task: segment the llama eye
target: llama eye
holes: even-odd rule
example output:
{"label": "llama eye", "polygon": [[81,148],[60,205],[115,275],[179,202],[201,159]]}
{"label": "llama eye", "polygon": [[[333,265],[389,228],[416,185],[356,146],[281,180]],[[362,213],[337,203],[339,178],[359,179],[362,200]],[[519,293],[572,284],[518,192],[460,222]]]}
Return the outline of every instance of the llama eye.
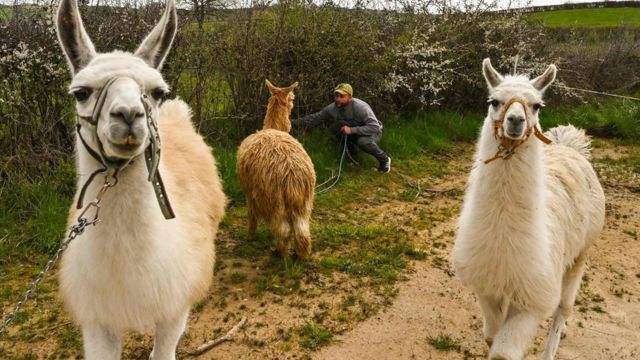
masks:
{"label": "llama eye", "polygon": [[78,89],[73,91],[72,93],[78,102],[82,102],[87,100],[90,96],[92,94],[92,90],[89,88],[80,88]]}
{"label": "llama eye", "polygon": [[497,108],[500,104],[501,103],[497,100],[493,99],[488,102],[495,108]]}
{"label": "llama eye", "polygon": [[151,95],[156,101],[162,99],[163,99],[168,95],[168,91],[162,88],[154,88],[156,89],[152,90]]}
{"label": "llama eye", "polygon": [[534,104],[532,105],[532,109],[535,111],[537,111],[543,106],[539,103]]}

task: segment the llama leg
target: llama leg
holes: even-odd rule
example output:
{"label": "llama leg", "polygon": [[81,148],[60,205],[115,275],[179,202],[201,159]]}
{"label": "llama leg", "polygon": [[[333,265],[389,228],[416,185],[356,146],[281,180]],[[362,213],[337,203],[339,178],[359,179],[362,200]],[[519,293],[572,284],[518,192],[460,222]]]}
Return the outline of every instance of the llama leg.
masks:
{"label": "llama leg", "polygon": [[490,347],[496,334],[505,319],[507,304],[505,304],[501,301],[490,297],[478,295],[478,300],[483,313],[483,333],[485,340]]}
{"label": "llama leg", "polygon": [[561,311],[560,306],[554,313],[551,327],[549,330],[547,341],[547,345],[545,350],[541,358],[543,360],[553,360],[558,349],[561,338],[563,334],[566,329],[566,320]]}
{"label": "llama leg", "polygon": [[503,325],[495,336],[494,341],[489,353],[489,359],[495,360],[499,359],[512,360],[518,360],[523,359],[527,351],[529,345],[536,332],[539,322],[538,316],[528,311],[517,310],[514,306],[510,306],[507,317]]}
{"label": "llama leg", "polygon": [[169,320],[158,322],[156,325],[154,346],[149,359],[156,360],[176,360],[175,353],[178,342],[186,327],[189,312],[188,308],[182,315],[175,319],[170,321]]}
{"label": "llama leg", "polygon": [[121,334],[105,327],[99,325],[95,326],[83,326],[82,329],[85,358],[88,360],[118,360],[121,358],[122,344]]}
{"label": "llama leg", "polygon": [[586,252],[583,252],[576,260],[573,266],[564,273],[561,300],[559,307],[554,313],[553,320],[548,336],[547,345],[544,353],[541,359],[546,359],[550,360],[554,359],[561,339],[566,335],[566,323],[572,313],[573,307],[583,274],[586,268]]}
{"label": "llama leg", "polygon": [[278,253],[284,258],[288,257],[289,253],[288,247],[289,241],[289,237],[291,232],[291,228],[288,222],[284,220],[282,220],[272,227],[272,230],[276,238],[277,243],[276,246]]}
{"label": "llama leg", "polygon": [[256,215],[253,209],[253,205],[247,200],[248,222],[248,237],[249,241],[254,239],[257,226],[257,220]]}
{"label": "llama leg", "polygon": [[297,215],[294,219],[292,223],[292,230],[294,238],[295,244],[295,250],[297,255],[301,258],[305,258],[311,254],[311,240],[309,226],[309,222],[307,219]]}

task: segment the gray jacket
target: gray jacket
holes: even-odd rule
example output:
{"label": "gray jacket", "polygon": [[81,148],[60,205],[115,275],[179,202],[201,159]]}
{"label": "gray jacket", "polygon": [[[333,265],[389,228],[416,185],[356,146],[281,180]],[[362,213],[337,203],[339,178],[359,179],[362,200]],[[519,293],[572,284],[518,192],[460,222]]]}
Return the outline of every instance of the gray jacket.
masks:
{"label": "gray jacket", "polygon": [[330,104],[320,111],[292,121],[294,126],[315,126],[329,119],[343,123],[352,128],[352,133],[356,135],[368,136],[381,133],[383,127],[381,122],[378,120],[370,106],[365,102],[357,98],[353,98],[351,102],[343,108],[338,107],[335,103]]}

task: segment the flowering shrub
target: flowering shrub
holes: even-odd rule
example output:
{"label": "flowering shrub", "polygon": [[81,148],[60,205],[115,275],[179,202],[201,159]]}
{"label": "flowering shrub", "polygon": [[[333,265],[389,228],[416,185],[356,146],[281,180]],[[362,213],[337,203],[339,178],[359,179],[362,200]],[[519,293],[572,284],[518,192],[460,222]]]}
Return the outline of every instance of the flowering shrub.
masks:
{"label": "flowering shrub", "polygon": [[385,83],[385,89],[396,96],[397,104],[412,103],[420,107],[439,105],[443,99],[441,93],[452,85],[455,78],[455,55],[441,42],[432,39],[432,34],[414,32],[408,42],[393,50],[391,70]]}

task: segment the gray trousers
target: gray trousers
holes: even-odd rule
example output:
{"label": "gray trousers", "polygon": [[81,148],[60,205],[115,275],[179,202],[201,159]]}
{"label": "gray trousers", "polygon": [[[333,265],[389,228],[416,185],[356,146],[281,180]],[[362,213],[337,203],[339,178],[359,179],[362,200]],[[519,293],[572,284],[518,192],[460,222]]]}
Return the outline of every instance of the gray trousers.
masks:
{"label": "gray trousers", "polygon": [[[379,144],[382,133],[370,135],[357,135],[353,134],[347,136],[347,145],[351,154],[355,155],[356,151],[356,145],[365,152],[372,155],[380,162],[384,162],[388,159],[388,155],[380,148]],[[341,122],[335,122],[330,129],[339,142],[343,139],[343,134],[340,130],[345,124]]]}

